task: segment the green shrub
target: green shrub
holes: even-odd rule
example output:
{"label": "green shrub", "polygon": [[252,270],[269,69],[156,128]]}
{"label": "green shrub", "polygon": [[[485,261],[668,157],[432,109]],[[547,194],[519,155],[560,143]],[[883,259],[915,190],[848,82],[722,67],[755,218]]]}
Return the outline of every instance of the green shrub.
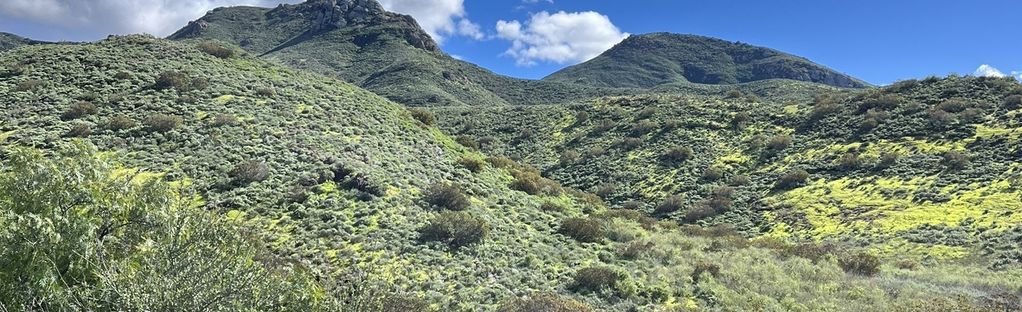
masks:
{"label": "green shrub", "polygon": [[672,213],[679,210],[683,208],[685,204],[685,198],[680,195],[674,195],[667,198],[660,203],[654,210],[654,214],[659,215],[663,215]]}
{"label": "green shrub", "polygon": [[939,130],[946,129],[949,125],[955,121],[955,116],[943,110],[939,109],[930,109],[927,114],[928,114],[928,121],[931,126],[932,127]]}
{"label": "green shrub", "polygon": [[876,275],[879,271],[881,263],[878,257],[872,254],[865,252],[856,252],[852,253],[847,253],[843,255],[838,259],[838,263],[845,272],[855,274],[869,276]]}
{"label": "green shrub", "polygon": [[157,77],[154,88],[158,90],[175,89],[183,91],[187,90],[190,83],[189,77],[185,73],[174,71],[164,71]]}
{"label": "green shrub", "polygon": [[657,129],[657,125],[655,122],[648,120],[642,120],[637,123],[632,127],[630,131],[630,135],[636,137],[645,135],[652,132]]}
{"label": "green shrub", "polygon": [[735,114],[732,118],[731,123],[732,128],[736,129],[740,129],[746,125],[751,119],[750,113],[743,111],[744,112],[739,112]]}
{"label": "green shrub", "polygon": [[627,150],[631,150],[636,148],[640,146],[643,142],[641,139],[632,137],[628,137],[630,138],[624,138],[618,141],[616,145],[617,145],[621,148]]}
{"label": "green shrub", "polygon": [[275,97],[277,93],[276,92],[274,88],[270,87],[262,87],[257,89],[256,90],[255,92],[257,96],[258,96],[266,98],[270,98]]}
{"label": "green shrub", "polygon": [[829,96],[822,96],[815,99],[813,108],[809,115],[809,122],[815,122],[838,113],[841,111],[841,107],[833,97]]}
{"label": "green shrub", "polygon": [[161,114],[157,114],[149,117],[145,120],[146,130],[150,132],[168,132],[175,129],[182,123],[183,119],[177,116]]}
{"label": "green shrub", "polygon": [[725,96],[726,99],[737,99],[743,97],[743,93],[739,90],[735,89],[731,89],[733,90],[728,91]]}
{"label": "green shrub", "polygon": [[1002,105],[1007,109],[1013,110],[1017,109],[1022,108],[1022,95],[1015,94],[1017,95],[1011,95],[1007,97],[1003,100]]}
{"label": "green shrub", "polygon": [[497,309],[498,312],[595,312],[596,310],[590,306],[582,302],[552,293],[544,293],[534,293],[525,298],[517,298],[504,301]]}
{"label": "green shrub", "polygon": [[570,150],[562,153],[559,159],[558,164],[563,167],[570,165],[576,162],[580,156],[578,152]]}
{"label": "green shrub", "polygon": [[111,118],[107,120],[105,127],[110,130],[117,131],[125,130],[130,129],[135,127],[135,122],[127,116],[119,115],[121,116],[116,116]]}
{"label": "green shrub", "polygon": [[551,201],[545,201],[540,205],[540,209],[543,211],[550,212],[561,212],[565,210],[565,207],[555,202]]}
{"label": "green shrub", "polygon": [[836,165],[838,169],[845,171],[852,171],[857,169],[860,167],[861,163],[860,157],[854,153],[845,153],[842,157],[838,159]]}
{"label": "green shrub", "polygon": [[698,283],[701,277],[705,274],[709,274],[714,277],[719,276],[720,272],[720,266],[714,263],[705,261],[701,261],[696,263],[691,276],[693,283]]}
{"label": "green shrub", "polygon": [[24,92],[33,91],[46,84],[44,81],[36,79],[25,80],[20,82],[15,86],[14,91],[17,92]]}
{"label": "green shrub", "polygon": [[574,115],[576,124],[581,124],[587,122],[590,118],[590,114],[584,111],[579,111]]}
{"label": "green shrub", "polygon": [[789,257],[794,256],[810,260],[815,263],[828,257],[836,251],[836,247],[832,244],[811,242],[812,243],[801,243],[783,246],[779,254],[784,257]]}
{"label": "green shrub", "polygon": [[504,157],[489,157],[485,160],[493,167],[506,169],[515,167],[517,164],[516,162],[508,158]]}
{"label": "green shrub", "polygon": [[614,289],[626,276],[608,267],[587,267],[577,271],[574,277],[574,282],[570,287],[577,291],[591,291],[595,292],[607,289]]}
{"label": "green shrub", "polygon": [[683,162],[688,160],[692,158],[694,153],[693,149],[689,147],[685,146],[675,146],[668,150],[664,155],[664,159],[671,162]]}
{"label": "green shrub", "polygon": [[127,80],[132,78],[132,74],[126,71],[119,71],[121,72],[117,72],[113,77],[114,79],[119,80]]}
{"label": "green shrub", "polygon": [[469,136],[467,136],[461,135],[463,136],[458,136],[455,141],[461,145],[468,148],[475,150],[478,150],[480,147],[479,143],[476,140]]}
{"label": "green shrub", "polygon": [[425,241],[435,241],[443,243],[456,250],[465,247],[481,242],[488,234],[490,230],[489,225],[483,220],[472,216],[465,212],[459,211],[446,211],[441,213],[436,217],[426,226],[419,230],[420,238]]}
{"label": "green shrub", "polygon": [[883,94],[876,97],[871,98],[861,102],[859,106],[859,113],[863,113],[872,110],[891,110],[897,108],[904,100],[899,96],[891,94]]}
{"label": "green shrub", "polygon": [[382,196],[385,194],[385,190],[384,186],[378,183],[374,182],[370,176],[361,172],[352,172],[345,177],[339,178],[336,174],[334,180],[342,180],[340,185],[348,189],[353,189],[362,192],[363,194],[375,196]]}
{"label": "green shrub", "polygon": [[716,181],[722,178],[724,174],[723,170],[719,167],[715,166],[710,166],[703,171],[700,177],[706,181]]}
{"label": "green shrub", "polygon": [[876,166],[881,169],[888,168],[892,166],[896,163],[900,156],[897,152],[883,152],[880,157]]}
{"label": "green shrub", "polygon": [[417,120],[421,123],[428,126],[434,125],[436,121],[435,115],[431,112],[424,109],[418,108],[411,108],[408,110],[412,117]]}
{"label": "green shrub", "polygon": [[746,175],[734,175],[728,180],[728,184],[732,186],[742,186],[747,185],[751,183],[751,179]]}
{"label": "green shrub", "polygon": [[222,113],[215,115],[210,125],[214,127],[219,127],[232,126],[238,124],[238,118],[231,114]]}
{"label": "green shrub", "polygon": [[[718,214],[716,210],[708,204],[706,205],[696,205],[686,210],[684,217],[683,216],[684,221],[691,223],[707,218],[715,216]],[[711,199],[710,201],[715,201]],[[728,207],[730,204],[728,202]]]}
{"label": "green shrub", "polygon": [[82,118],[87,116],[96,114],[98,112],[98,108],[93,104],[85,101],[81,101],[76,103],[71,106],[62,114],[61,119],[64,120],[70,120]]}
{"label": "green shrub", "polygon": [[456,186],[448,184],[434,184],[427,188],[422,195],[422,199],[428,204],[437,208],[455,211],[459,211],[467,209],[471,204],[469,198],[465,195],[461,189]]}
{"label": "green shrub", "polygon": [[949,99],[937,105],[936,108],[942,111],[950,113],[959,113],[970,107],[970,105],[964,101],[960,99]]}
{"label": "green shrub", "polygon": [[558,233],[568,236],[580,242],[598,242],[603,240],[606,234],[603,226],[598,220],[591,218],[569,218],[562,221],[558,231]]}
{"label": "green shrub", "polygon": [[197,44],[196,47],[201,51],[210,55],[214,56],[218,58],[225,59],[231,58],[235,56],[235,50],[212,41],[205,41]]}
{"label": "green shrub", "polygon": [[787,135],[777,135],[770,138],[766,145],[770,149],[776,152],[782,151],[792,145],[792,140],[791,136]]}
{"label": "green shrub", "polygon": [[614,128],[616,125],[615,123],[609,120],[600,120],[593,129],[592,131],[594,135],[606,132]]}
{"label": "green shrub", "polygon": [[648,119],[654,116],[656,112],[656,109],[652,107],[648,107],[641,110],[636,113],[636,120]]}
{"label": "green shrub", "polygon": [[618,253],[622,258],[627,259],[637,259],[642,255],[647,253],[656,245],[652,242],[632,241],[627,245],[618,249]]}
{"label": "green shrub", "polygon": [[458,164],[463,167],[474,173],[478,173],[483,169],[485,165],[484,161],[476,158],[468,157],[463,157],[458,160]]}
{"label": "green shrub", "polygon": [[247,185],[254,182],[262,181],[268,178],[270,174],[270,169],[265,163],[256,161],[247,161],[236,165],[228,174],[232,182],[236,185]]}
{"label": "green shrub", "polygon": [[537,195],[545,193],[553,195],[554,194],[560,193],[561,189],[560,185],[553,181],[545,178],[540,175],[539,172],[533,169],[512,170],[512,173],[514,180],[510,186],[513,189],[524,192],[531,195]]}
{"label": "green shrub", "polygon": [[84,138],[89,136],[93,133],[90,125],[85,123],[78,123],[73,125],[65,135],[67,137],[73,137]]}
{"label": "green shrub", "polygon": [[784,190],[788,189],[792,189],[798,187],[802,185],[806,182],[809,177],[809,173],[802,169],[793,169],[783,174],[778,180],[775,185],[775,188]]}
{"label": "green shrub", "polygon": [[617,185],[610,183],[604,183],[597,187],[595,194],[596,195],[604,199],[608,198],[617,192]]}
{"label": "green shrub", "polygon": [[948,169],[959,170],[966,168],[969,164],[970,160],[968,155],[964,153],[959,151],[951,150],[943,154],[943,163]]}

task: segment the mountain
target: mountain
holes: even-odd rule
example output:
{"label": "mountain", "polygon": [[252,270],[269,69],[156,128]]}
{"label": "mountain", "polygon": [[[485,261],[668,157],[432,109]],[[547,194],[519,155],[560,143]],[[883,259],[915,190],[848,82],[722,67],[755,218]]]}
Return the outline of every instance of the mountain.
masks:
{"label": "mountain", "polygon": [[[537,306],[551,311],[718,310],[917,310],[940,306],[952,310],[1010,309],[1020,270],[1011,263],[1014,237],[1003,229],[1016,224],[1012,161],[1007,149],[1018,140],[1012,113],[996,103],[1019,86],[1000,80],[953,80],[904,85],[904,105],[882,106],[891,119],[860,139],[866,142],[912,134],[919,119],[947,120],[945,131],[920,133],[921,137],[858,148],[863,158],[892,149],[907,153],[878,177],[866,166],[841,174],[814,170],[805,188],[766,194],[771,211],[750,208],[750,218],[726,212],[740,227],[679,225],[670,215],[645,216],[648,205],[608,209],[600,198],[542,178],[539,171],[505,158],[486,156],[475,149],[493,150],[492,142],[447,136],[436,125],[472,119],[473,109],[440,115],[405,107],[342,81],[285,67],[208,42],[177,42],[142,36],[124,36],[93,43],[30,46],[0,54],[0,154],[0,246],[0,304],[18,310],[258,310],[270,307],[319,311],[535,311]],[[848,132],[845,124],[865,121],[852,107],[831,110],[820,119],[834,127],[799,123],[807,106],[753,105],[748,98],[717,99],[639,95],[571,105],[481,109],[478,132],[503,123],[525,141],[550,137],[548,142],[513,147],[597,147],[626,136],[644,141],[629,153],[614,146],[556,172],[543,163],[545,173],[581,187],[609,172],[608,178],[641,182],[635,187],[652,195],[716,188],[721,182],[690,183],[692,172],[715,160],[748,173],[752,186],[717,195],[732,197],[737,210],[746,210],[781,171],[822,165],[861,135]],[[861,243],[828,243],[796,240],[799,235],[852,235],[857,228],[929,248],[902,256]],[[761,155],[740,143],[757,134],[792,134],[796,143],[778,155]],[[975,259],[1004,258],[1006,264],[993,270],[954,258],[971,249],[976,234],[986,239],[991,253]],[[659,150],[672,142],[694,148],[691,164],[659,165]],[[823,191],[866,196],[840,213],[822,209]],[[961,147],[977,148],[971,162],[946,173],[940,168],[960,163],[957,157],[938,165],[933,155]],[[949,214],[924,214],[900,198],[896,206],[872,206],[886,197],[906,195],[904,188],[912,186],[922,208]],[[728,132],[725,119],[740,107],[751,107],[747,128]],[[685,118],[672,131],[623,124],[636,118],[656,122]],[[919,224],[919,216],[939,218],[955,230],[951,237]],[[930,108],[947,95],[974,98],[977,104],[939,104],[944,117]],[[599,192],[615,205],[631,191],[623,184],[620,192]],[[854,222],[859,217],[896,221],[893,228]],[[597,134],[603,119],[619,123]],[[775,225],[764,231],[749,231],[752,224]],[[987,119],[973,131],[978,109]],[[909,108],[918,101],[923,114]],[[903,174],[922,178],[903,182]],[[852,97],[847,103],[871,102]],[[641,107],[659,108],[649,115]]]}
{"label": "mountain", "polygon": [[397,102],[411,106],[464,105],[478,106],[493,105],[557,103],[576,99],[606,95],[635,93],[629,90],[578,86],[555,82],[522,80],[498,75],[472,64],[455,59],[442,52],[435,43],[410,16],[387,12],[374,0],[312,0],[295,5],[281,5],[275,8],[233,7],[216,9],[170,36],[172,40],[212,39],[237,45],[249,52],[278,63],[339,78],[367,89]]}
{"label": "mountain", "polygon": [[581,84],[603,87],[652,88],[660,85],[676,83],[719,84],[733,84],[772,79],[787,79],[818,83],[845,88],[861,88],[869,85],[865,82],[837,72],[803,58],[771,49],[700,36],[665,33],[652,33],[631,36],[595,58],[586,62],[563,69],[548,76],[542,80]]}

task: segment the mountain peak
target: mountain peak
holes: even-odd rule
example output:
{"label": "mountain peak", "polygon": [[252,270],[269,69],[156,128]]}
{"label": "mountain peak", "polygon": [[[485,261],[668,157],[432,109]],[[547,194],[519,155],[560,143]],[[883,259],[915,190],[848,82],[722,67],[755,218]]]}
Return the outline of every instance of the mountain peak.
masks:
{"label": "mountain peak", "polygon": [[658,32],[631,36],[590,61],[563,69],[545,78],[549,80],[609,87],[629,87],[650,88],[671,83],[734,84],[773,79],[788,79],[825,84],[838,87],[853,88],[867,87],[866,83],[803,58],[772,49],[704,36]]}

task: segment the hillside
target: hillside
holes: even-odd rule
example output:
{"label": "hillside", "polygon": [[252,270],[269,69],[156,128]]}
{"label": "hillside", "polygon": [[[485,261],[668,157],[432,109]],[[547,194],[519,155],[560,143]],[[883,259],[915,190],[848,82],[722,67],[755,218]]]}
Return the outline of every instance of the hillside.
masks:
{"label": "hillside", "polygon": [[732,84],[772,79],[787,79],[818,83],[845,88],[860,88],[868,86],[865,82],[837,72],[803,58],[766,48],[701,36],[659,33],[631,36],[592,60],[563,69],[550,75],[542,80],[590,85],[599,87],[650,88],[666,84],[688,83],[703,84]]}
{"label": "hillside", "polygon": [[[749,240],[724,227],[699,228],[652,220],[631,209],[606,209],[598,198],[560,186],[526,167],[472,150],[473,142],[442,135],[427,112],[407,109],[357,87],[318,75],[292,70],[249,56],[234,56],[206,43],[190,44],[140,36],[116,37],[92,44],[31,46],[0,55],[0,64],[8,74],[0,76],[0,132],[4,142],[0,181],[0,202],[23,203],[25,198],[37,199],[31,206],[0,210],[0,243],[9,247],[42,243],[18,230],[42,224],[77,224],[72,233],[98,233],[99,243],[131,258],[121,279],[107,280],[108,271],[75,269],[73,285],[22,273],[26,266],[49,272],[51,263],[31,257],[4,258],[1,274],[0,301],[5,307],[68,310],[158,308],[193,310],[235,288],[245,291],[215,307],[229,311],[290,304],[296,310],[353,310],[530,311],[539,306],[558,311],[699,309],[716,310],[914,310],[943,306],[949,310],[1011,307],[1010,295],[1020,287],[1020,271],[1009,266],[995,272],[963,263],[938,261],[909,268],[885,256],[880,263],[854,245],[805,253],[803,247],[779,240]],[[217,266],[176,273],[182,263],[164,261],[183,251],[194,254],[193,260],[225,258]],[[116,295],[103,289],[130,289],[115,301],[50,300],[49,293]],[[98,221],[140,217],[144,225],[111,232],[126,240],[103,241],[112,224]],[[62,244],[58,238],[46,240],[77,258],[91,254],[84,244]],[[182,211],[177,200],[213,216],[161,219]],[[247,251],[223,254],[243,241],[259,242],[270,254]],[[217,240],[193,246],[175,239],[193,237],[191,230]],[[165,199],[161,182],[148,183],[155,178],[183,191],[183,196]],[[60,152],[70,144],[96,145],[100,152]],[[984,137],[1012,136],[1011,123],[984,133]],[[183,237],[178,222],[209,218],[219,221],[189,225]],[[984,98],[1000,98],[1004,87],[991,84]],[[150,209],[107,213],[103,209],[136,207],[139,203]],[[614,100],[594,107],[629,111]],[[3,249],[20,255],[33,249]],[[70,203],[76,214],[61,215]],[[768,116],[757,113],[752,118],[760,123]],[[16,183],[26,177],[42,183]],[[34,146],[39,153],[17,146]],[[665,191],[679,184],[664,183]],[[35,212],[41,208],[57,217]]]}
{"label": "hillside", "polygon": [[662,94],[607,98],[576,105],[477,109],[437,108],[440,126],[448,132],[479,142],[484,153],[509,156],[540,168],[546,176],[565,185],[593,192],[613,206],[635,208],[658,218],[699,225],[733,224],[750,236],[833,241],[864,247],[884,257],[925,262],[943,260],[977,262],[990,269],[1018,268],[1022,260],[1019,247],[1005,243],[1017,240],[1022,229],[1022,188],[1018,181],[1022,147],[1018,143],[1022,87],[1014,79],[953,78],[904,81],[888,88],[800,101],[760,101],[743,97],[731,99],[709,96]]}
{"label": "hillside", "polygon": [[212,39],[237,45],[249,52],[281,64],[300,69],[305,69],[341,79],[362,87],[395,101],[410,106],[539,104],[564,102],[569,100],[606,95],[635,93],[629,90],[577,86],[554,82],[532,81],[501,76],[469,63],[457,60],[440,51],[437,45],[411,17],[385,11],[375,0],[312,0],[300,4],[279,6],[275,8],[240,7],[218,8],[169,37],[174,40],[197,39]]}
{"label": "hillside", "polygon": [[0,52],[10,50],[21,46],[35,43],[35,41],[12,34],[0,32]]}

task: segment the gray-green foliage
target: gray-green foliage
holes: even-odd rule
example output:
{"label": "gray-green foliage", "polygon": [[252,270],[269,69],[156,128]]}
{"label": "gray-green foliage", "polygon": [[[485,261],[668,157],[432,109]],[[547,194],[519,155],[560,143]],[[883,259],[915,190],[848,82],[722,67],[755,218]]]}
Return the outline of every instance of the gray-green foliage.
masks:
{"label": "gray-green foliage", "polygon": [[320,307],[318,295],[322,291],[299,266],[275,260],[263,251],[232,222],[197,209],[196,199],[163,181],[161,175],[116,167],[90,145],[80,142],[65,145],[49,157],[34,149],[14,147],[4,149],[0,178],[0,249],[0,306],[13,310],[109,310],[202,310],[217,311],[283,309],[304,311]]}

